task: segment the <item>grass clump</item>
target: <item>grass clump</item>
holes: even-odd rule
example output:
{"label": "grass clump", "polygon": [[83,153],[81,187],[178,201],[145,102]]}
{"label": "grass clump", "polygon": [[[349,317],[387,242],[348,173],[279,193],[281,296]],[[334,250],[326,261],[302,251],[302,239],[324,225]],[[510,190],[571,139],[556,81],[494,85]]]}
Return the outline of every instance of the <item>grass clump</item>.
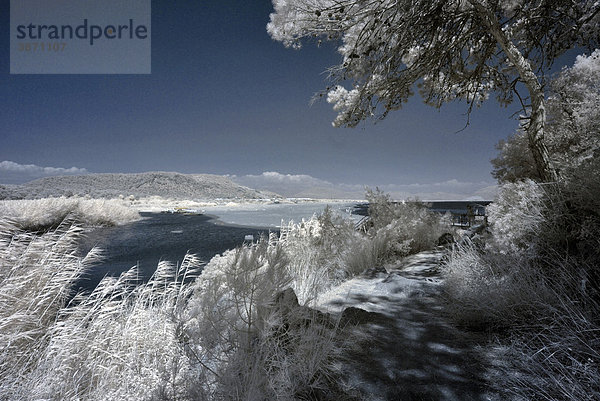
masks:
{"label": "grass clump", "polygon": [[182,315],[192,287],[185,283],[187,275],[191,274],[201,263],[194,257],[187,254],[179,268],[167,262],[160,262],[155,273],[147,283],[139,284],[135,268],[117,278],[106,277],[89,296],[82,296],[73,300],[73,305],[63,309],[57,317],[57,324],[51,329],[51,338],[32,376],[36,380],[31,392],[40,398],[73,400],[80,399],[98,400],[147,399],[179,399],[187,395],[187,387],[191,367],[185,354],[184,343],[181,339]]}
{"label": "grass clump", "polygon": [[42,231],[58,227],[63,221],[70,219],[86,226],[108,226],[122,224],[140,219],[139,213],[127,206],[122,200],[110,199],[61,198],[48,198],[32,200],[6,200],[0,201],[0,215],[11,220],[19,227],[27,231]]}
{"label": "grass clump", "polygon": [[17,399],[22,385],[35,369],[52,336],[52,330],[56,323],[57,316],[64,307],[70,295],[71,287],[89,265],[98,258],[98,249],[93,249],[83,259],[75,256],[78,241],[83,231],[78,227],[65,224],[40,236],[25,232],[8,222],[1,221],[0,227],[0,392],[7,399]]}
{"label": "grass clump", "polygon": [[284,248],[289,260],[287,267],[291,280],[290,286],[294,289],[301,303],[309,303],[319,294],[346,279],[360,273],[372,265],[367,264],[358,268],[353,264],[362,246],[369,241],[365,236],[356,231],[352,222],[336,215],[328,206],[322,214],[296,224],[291,223],[281,229],[277,243]]}
{"label": "grass clump", "polygon": [[91,294],[72,297],[72,286],[100,256],[100,250],[94,249],[81,258],[77,256],[78,241],[83,233],[81,228],[66,222],[55,229],[33,235],[5,221],[0,223],[0,400],[50,399],[73,400],[176,399],[187,392],[189,366],[181,337],[181,314],[190,293],[190,284],[183,284],[200,262],[189,254],[178,268],[162,261],[150,281],[139,284],[135,268],[118,278],[106,277]]}

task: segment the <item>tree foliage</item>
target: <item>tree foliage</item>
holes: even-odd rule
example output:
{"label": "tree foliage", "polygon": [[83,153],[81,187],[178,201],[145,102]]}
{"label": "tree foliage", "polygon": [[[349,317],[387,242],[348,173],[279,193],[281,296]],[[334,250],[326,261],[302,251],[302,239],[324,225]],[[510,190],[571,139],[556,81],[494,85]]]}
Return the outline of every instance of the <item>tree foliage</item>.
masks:
{"label": "tree foliage", "polygon": [[577,168],[600,151],[600,50],[596,50],[589,56],[578,56],[573,67],[564,70],[552,83],[551,87],[552,95],[548,102],[549,123],[548,128],[550,135],[549,143],[552,149],[552,157],[555,164],[562,170],[570,170]]}
{"label": "tree foliage", "polygon": [[[543,140],[545,119],[544,94],[539,78],[556,57],[575,45],[592,46],[598,43],[600,20],[600,3],[586,0],[489,0],[273,0],[275,10],[267,27],[269,34],[287,46],[299,48],[304,38],[315,38],[338,41],[342,62],[331,69],[331,76],[337,84],[328,90],[327,99],[338,113],[334,126],[354,126],[367,117],[385,117],[389,111],[399,109],[413,93],[416,84],[426,103],[438,107],[446,102],[458,99],[467,100],[470,109],[478,105],[493,92],[502,104],[511,103],[522,82],[529,93],[529,99],[518,96],[530,116],[527,124],[528,140],[539,174],[548,179],[552,176]],[[351,83],[351,89],[344,88],[343,83]]]}
{"label": "tree foliage", "polygon": [[[546,138],[550,159],[562,176],[569,179],[581,169],[589,169],[591,159],[600,152],[600,50],[596,50],[589,56],[578,56],[572,67],[563,69],[559,75],[550,83],[550,95],[547,102],[548,119]],[[500,141],[497,147],[499,151],[499,156],[491,161],[494,167],[493,175],[502,183],[519,181],[527,178],[537,180],[541,179],[535,168],[531,152],[527,145],[526,133],[520,130],[505,140]]]}

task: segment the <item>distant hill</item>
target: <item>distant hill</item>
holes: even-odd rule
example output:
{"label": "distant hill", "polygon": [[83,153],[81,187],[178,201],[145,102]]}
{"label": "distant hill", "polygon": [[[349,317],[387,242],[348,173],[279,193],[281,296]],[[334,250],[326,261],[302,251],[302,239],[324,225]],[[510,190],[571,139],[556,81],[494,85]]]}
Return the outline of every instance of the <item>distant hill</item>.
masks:
{"label": "distant hill", "polygon": [[275,197],[279,196],[269,192],[262,192],[236,184],[226,177],[217,175],[203,174],[185,174],[169,172],[149,172],[130,174],[95,174],[45,177],[20,185],[6,185],[0,186],[0,199],[30,199],[62,196],[87,195],[93,198],[115,198],[121,195],[126,197],[132,195],[137,198],[155,196],[177,199],[202,199],[231,198],[254,199]]}

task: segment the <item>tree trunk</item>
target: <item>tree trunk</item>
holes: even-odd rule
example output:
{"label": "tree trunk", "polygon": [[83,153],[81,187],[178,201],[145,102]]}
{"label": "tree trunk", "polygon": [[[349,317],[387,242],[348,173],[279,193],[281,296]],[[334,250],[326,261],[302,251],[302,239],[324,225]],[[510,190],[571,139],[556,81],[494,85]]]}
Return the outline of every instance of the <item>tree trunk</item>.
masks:
{"label": "tree trunk", "polygon": [[483,20],[505,54],[516,69],[521,79],[527,88],[531,99],[531,109],[527,131],[528,142],[539,176],[542,181],[556,181],[558,177],[556,172],[550,162],[549,154],[544,139],[544,131],[546,119],[545,102],[544,94],[541,86],[528,60],[527,61],[520,51],[507,37],[503,31],[497,18],[493,11],[488,6],[484,0],[468,0]]}
{"label": "tree trunk", "polygon": [[527,129],[527,135],[529,144],[529,148],[535,161],[537,170],[540,177],[544,182],[555,181],[558,179],[556,171],[551,164],[548,151],[544,141],[544,132],[546,117],[545,103],[544,94],[536,78],[537,88],[531,88],[526,84],[530,94],[532,104],[529,122]]}

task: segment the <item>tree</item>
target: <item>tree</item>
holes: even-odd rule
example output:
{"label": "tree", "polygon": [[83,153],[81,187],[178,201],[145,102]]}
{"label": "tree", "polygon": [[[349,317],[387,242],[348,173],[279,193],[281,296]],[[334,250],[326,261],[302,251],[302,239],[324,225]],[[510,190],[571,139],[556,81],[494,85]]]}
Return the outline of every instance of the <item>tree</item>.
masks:
{"label": "tree", "polygon": [[[273,0],[274,8],[267,29],[273,39],[281,41],[287,46],[298,48],[305,37],[341,41],[338,50],[342,56],[342,63],[329,70],[336,86],[328,88],[327,99],[338,113],[334,126],[355,126],[363,119],[374,116],[385,117],[389,111],[399,109],[413,93],[416,85],[427,104],[439,107],[445,102],[460,99],[467,100],[469,112],[494,92],[501,104],[509,104],[517,95],[527,116],[523,126],[538,174],[544,180],[556,179],[556,174],[550,163],[544,137],[546,119],[543,84],[543,75],[555,58],[573,46],[592,46],[598,42],[600,21],[600,3],[588,0],[285,0]],[[523,99],[517,92],[524,86],[529,95]],[[349,91],[340,84],[350,80],[352,87]]]}
{"label": "tree", "polygon": [[499,155],[491,161],[493,168],[492,175],[500,184],[509,183],[513,183],[524,180],[529,179],[536,181],[540,181],[540,177],[537,170],[532,156],[528,146],[526,133],[519,129],[517,132],[511,135],[505,140],[500,140],[496,146]]}
{"label": "tree", "polygon": [[551,95],[548,100],[548,116],[549,146],[551,150],[551,158],[560,171],[570,175],[572,170],[579,168],[588,160],[600,152],[600,49],[595,51],[589,56],[578,56],[572,68],[565,68],[551,83]]}
{"label": "tree", "polygon": [[[558,76],[550,82],[550,95],[547,101],[548,119],[545,139],[547,144],[550,160],[563,177],[570,180],[573,175],[578,175],[582,169],[588,170],[591,165],[587,161],[600,154],[600,49],[587,56],[578,56],[573,66],[569,68],[564,68]],[[526,134],[521,130],[498,144],[499,156],[491,161],[495,169],[492,174],[501,182],[513,182],[529,178],[539,180],[539,176],[533,165],[533,158],[527,145]]]}

